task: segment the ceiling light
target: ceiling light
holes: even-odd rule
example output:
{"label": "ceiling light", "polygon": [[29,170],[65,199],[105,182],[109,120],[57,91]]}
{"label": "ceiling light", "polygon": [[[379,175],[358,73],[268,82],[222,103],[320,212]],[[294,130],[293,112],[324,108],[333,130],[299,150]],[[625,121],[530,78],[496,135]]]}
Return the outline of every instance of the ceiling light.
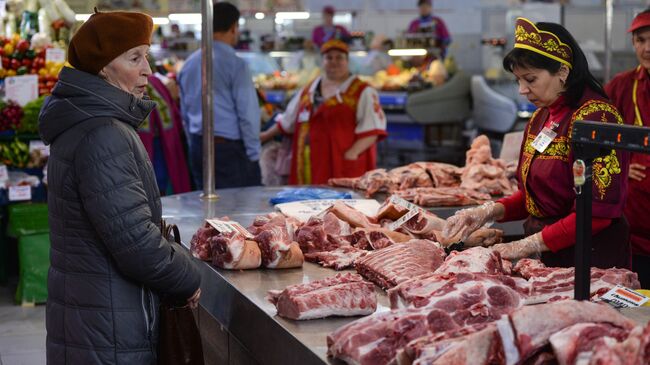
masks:
{"label": "ceiling light", "polygon": [[256,19],[261,20],[265,18],[265,14],[261,12],[257,12],[257,14],[256,12],[254,16],[255,18]]}
{"label": "ceiling light", "polygon": [[202,17],[200,13],[174,13],[169,15],[169,20],[175,22],[182,24],[202,24]]}
{"label": "ceiling light", "polygon": [[308,12],[279,12],[275,14],[276,19],[298,20],[310,19],[310,13]]}
{"label": "ceiling light", "polygon": [[391,56],[423,56],[427,54],[427,50],[423,49],[392,49],[387,52]]}

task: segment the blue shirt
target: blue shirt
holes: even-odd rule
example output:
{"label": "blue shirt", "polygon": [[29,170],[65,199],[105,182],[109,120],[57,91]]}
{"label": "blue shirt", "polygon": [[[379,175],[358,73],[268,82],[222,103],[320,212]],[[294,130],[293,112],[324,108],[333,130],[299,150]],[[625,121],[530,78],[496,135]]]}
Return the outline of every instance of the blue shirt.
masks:
{"label": "blue shirt", "polygon": [[[250,72],[246,63],[236,55],[234,48],[220,41],[213,41],[213,78],[214,114],[214,134],[227,139],[238,140],[243,140],[248,158],[252,161],[259,160],[261,146],[259,138],[260,130],[260,110],[257,96]],[[185,133],[202,134],[202,95],[201,50],[197,50],[188,58],[178,76],[180,91],[181,111]]]}

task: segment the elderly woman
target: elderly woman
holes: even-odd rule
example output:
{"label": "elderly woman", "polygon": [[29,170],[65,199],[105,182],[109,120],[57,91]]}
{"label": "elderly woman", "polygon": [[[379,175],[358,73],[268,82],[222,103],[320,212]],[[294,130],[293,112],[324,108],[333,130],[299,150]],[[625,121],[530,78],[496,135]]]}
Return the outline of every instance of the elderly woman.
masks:
{"label": "elderly woman", "polygon": [[[622,124],[621,116],[615,107],[610,104],[602,87],[590,73],[585,55],[569,32],[560,25],[552,23],[534,23],[520,17],[516,23],[514,49],[504,58],[503,65],[506,70],[513,73],[519,85],[519,92],[538,107],[525,128],[518,169],[519,191],[510,197],[458,212],[448,220],[443,232],[448,237],[464,237],[491,220],[509,221],[525,219],[524,230],[527,237],[521,240],[493,246],[504,258],[515,259],[541,254],[542,261],[549,266],[574,266],[574,247],[576,232],[575,198],[573,171],[574,155],[571,141],[573,124],[577,119]],[[593,239],[593,265],[602,268],[629,266],[630,252],[628,242],[629,227],[623,213],[627,187],[628,155],[611,150],[593,161],[592,231]]]}
{"label": "elderly woman", "polygon": [[152,364],[156,362],[156,347],[158,336],[158,307],[161,295],[182,305],[196,306],[200,293],[200,275],[191,258],[182,249],[163,238],[161,231],[161,204],[152,166],[136,130],[156,105],[143,95],[151,72],[147,59],[153,25],[151,17],[145,14],[125,12],[101,13],[96,11],[74,36],[68,49],[68,60],[75,68],[64,68],[50,98],[46,101],[40,116],[40,136],[52,148],[48,168],[49,184],[48,200],[51,246],[46,322],[48,364]]}

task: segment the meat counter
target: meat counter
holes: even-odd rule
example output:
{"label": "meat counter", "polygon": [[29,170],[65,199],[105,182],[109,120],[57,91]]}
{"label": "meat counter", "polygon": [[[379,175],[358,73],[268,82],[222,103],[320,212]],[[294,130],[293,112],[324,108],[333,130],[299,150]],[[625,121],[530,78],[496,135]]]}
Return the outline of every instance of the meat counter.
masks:
{"label": "meat counter", "polygon": [[[292,321],[278,317],[274,306],[265,299],[268,289],[283,289],[289,285],[318,280],[335,274],[334,270],[324,268],[306,261],[302,269],[232,271],[217,269],[207,263],[201,263],[202,287],[201,305],[198,314],[198,320],[204,342],[204,350],[209,363],[230,364],[314,364],[335,363],[325,355],[327,350],[326,335],[359,317],[333,318],[304,321]],[[270,213],[274,209],[267,200],[285,187],[252,187],[248,188],[218,190],[219,200],[211,202],[201,200],[199,191],[162,198],[163,216],[167,221],[179,225],[184,244],[188,249],[191,237],[202,224],[205,218],[227,216],[245,226],[250,225],[256,216]],[[515,222],[495,227],[503,229],[506,236],[517,236],[522,234],[521,222]],[[389,302],[385,292],[376,287],[378,298],[378,311],[389,310]],[[453,214],[458,208],[432,208],[433,213],[445,218]],[[362,198],[357,194],[353,192],[353,197]]]}

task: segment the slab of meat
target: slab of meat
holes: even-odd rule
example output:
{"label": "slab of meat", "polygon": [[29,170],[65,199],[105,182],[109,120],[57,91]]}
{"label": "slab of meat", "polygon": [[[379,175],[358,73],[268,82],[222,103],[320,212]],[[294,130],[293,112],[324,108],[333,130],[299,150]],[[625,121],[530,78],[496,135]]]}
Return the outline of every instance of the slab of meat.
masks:
{"label": "slab of meat", "polygon": [[366,197],[370,197],[374,194],[378,192],[387,192],[397,189],[397,182],[393,181],[385,169],[376,169],[367,172],[358,179],[356,186],[356,188],[361,190],[365,190],[366,194],[365,193]]}
{"label": "slab of meat", "polygon": [[551,335],[575,324],[592,322],[605,323],[627,330],[634,328],[635,323],[618,312],[608,305],[584,301],[564,300],[555,302],[531,306],[524,306],[510,314],[510,318],[518,344],[521,358],[525,359],[547,344]]}
{"label": "slab of meat", "polygon": [[436,309],[411,309],[395,310],[377,313],[355,321],[338,329],[327,336],[328,355],[344,361],[349,364],[370,365],[381,365],[388,364],[395,356],[397,351],[413,340],[425,336],[460,328],[448,314],[443,311]]}
{"label": "slab of meat", "polygon": [[351,227],[358,228],[380,228],[380,226],[370,221],[370,219],[362,213],[341,201],[338,201],[331,206],[331,207],[326,210],[331,213],[340,219],[348,223]]}
{"label": "slab of meat", "polygon": [[413,163],[408,165],[392,169],[387,173],[397,187],[388,192],[392,192],[398,190],[402,190],[414,187],[433,187],[433,181],[425,168],[418,163]]}
{"label": "slab of meat", "polygon": [[262,263],[264,267],[271,268],[288,268],[301,267],[303,263],[304,259],[303,255],[297,242],[292,241],[290,236],[285,227],[271,225],[264,228],[260,233],[255,236],[255,240],[259,245],[262,255]]}
{"label": "slab of meat", "polygon": [[441,265],[444,259],[445,255],[444,251],[434,242],[426,240],[411,240],[401,244],[393,245],[370,253],[356,262],[355,267],[359,273],[382,288],[387,289],[416,276],[433,272]]}
{"label": "slab of meat", "polygon": [[502,260],[499,253],[490,249],[482,247],[474,247],[460,252],[456,251],[452,251],[447,257],[442,265],[434,272],[438,274],[451,273],[483,273],[497,275],[501,274],[510,275],[511,273],[507,266],[504,268]]}
{"label": "slab of meat", "polygon": [[387,198],[378,210],[377,214],[374,218],[374,221],[379,222],[383,220],[387,220],[396,221],[401,217],[408,212],[407,208],[394,204],[390,202],[390,198]]}
{"label": "slab of meat", "polygon": [[224,269],[241,270],[258,268],[261,264],[261,254],[260,249],[255,241],[247,240],[240,232],[230,232],[220,234],[211,238],[210,243],[212,255],[212,261],[213,265]]}
{"label": "slab of meat", "polygon": [[607,338],[593,349],[593,353],[583,352],[578,355],[579,360],[576,364],[597,365],[643,365],[650,364],[650,323],[644,327],[638,326],[632,330],[629,336],[623,342],[617,342],[611,338]]}
{"label": "slab of meat", "polygon": [[201,260],[206,261],[210,261],[212,258],[212,254],[210,242],[211,238],[219,234],[220,233],[213,228],[209,223],[205,222],[203,226],[199,228],[192,238],[190,242],[190,250],[193,256]]}
{"label": "slab of meat", "polygon": [[453,206],[476,205],[481,204],[491,198],[489,194],[479,193],[479,192],[459,187],[441,187],[437,188],[413,188],[394,192],[402,198],[424,207]]}
{"label": "slab of meat", "polygon": [[575,325],[568,327],[550,336],[549,341],[550,342],[559,365],[575,365],[578,355],[584,352],[592,353],[595,347],[604,345],[605,337],[608,337],[618,342],[625,340],[631,332],[627,329],[617,327],[607,323],[580,323]]}
{"label": "slab of meat", "polygon": [[286,226],[288,218],[281,213],[273,212],[266,215],[261,216],[257,216],[254,220],[253,224],[246,229],[254,235],[258,234],[266,228],[272,226]]}
{"label": "slab of meat", "polygon": [[526,283],[522,280],[503,275],[492,275],[476,273],[450,274],[438,274],[424,275],[407,281],[389,290],[388,294],[391,302],[391,308],[418,307],[433,307],[445,310],[452,314],[457,324],[471,324],[491,322],[523,305],[528,288]]}
{"label": "slab of meat", "polygon": [[354,189],[356,188],[359,181],[359,180],[358,176],[357,178],[330,178],[328,181],[328,185],[332,186],[348,188]]}
{"label": "slab of meat", "polygon": [[[538,260],[530,259],[521,259],[513,269],[513,272],[517,273],[528,280],[531,286],[531,293],[527,301],[528,304],[540,303],[549,301],[573,298],[574,294],[575,268],[550,268],[546,266]],[[607,292],[617,285],[621,285],[633,289],[639,289],[640,285],[637,274],[628,270],[613,268],[609,269],[591,268],[591,284],[590,289],[591,297],[597,297]]]}
{"label": "slab of meat", "polygon": [[347,235],[351,234],[351,229],[349,224],[339,219],[333,213],[327,212],[322,219],[317,217],[311,217],[306,223],[296,230],[295,239],[298,243],[303,253],[309,253],[333,250],[339,246],[338,242],[329,239],[328,236],[334,236]]}
{"label": "slab of meat", "polygon": [[343,246],[336,249],[329,251],[310,253],[305,253],[304,255],[306,260],[312,262],[316,262],[325,267],[332,268],[336,270],[342,270],[353,267],[355,262],[362,257],[366,255],[368,251],[350,246]]}
{"label": "slab of meat", "polygon": [[[437,241],[446,247],[452,244],[460,242],[460,236],[451,238],[443,237],[442,230],[446,221],[432,213],[427,211],[423,211],[407,221],[402,227],[405,231],[421,238]],[[464,242],[467,247],[483,246],[489,246],[502,242],[503,231],[497,229],[487,228],[480,228],[471,234]]]}
{"label": "slab of meat", "polygon": [[512,190],[512,185],[509,178],[507,177],[505,168],[499,166],[483,164],[478,165],[467,165],[461,178],[462,182],[459,187],[493,195],[510,195],[514,192]]}
{"label": "slab of meat", "polygon": [[[417,162],[416,164],[424,168],[429,175],[432,181],[432,187],[457,187],[460,183],[460,177],[462,173],[462,169],[454,165],[436,162]],[[418,187],[427,187],[422,185],[418,185]]]}
{"label": "slab of meat", "polygon": [[292,285],[281,291],[269,291],[269,300],[276,306],[278,315],[289,319],[302,320],[335,316],[352,316],[367,315],[376,311],[377,301],[374,285],[363,280],[360,275],[349,273],[345,273],[305,284]]}

